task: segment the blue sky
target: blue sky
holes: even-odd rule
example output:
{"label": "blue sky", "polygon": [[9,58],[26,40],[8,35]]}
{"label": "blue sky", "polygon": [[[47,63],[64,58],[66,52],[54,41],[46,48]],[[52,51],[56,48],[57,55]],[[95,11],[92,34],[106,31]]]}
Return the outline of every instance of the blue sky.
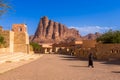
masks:
{"label": "blue sky", "polygon": [[0,17],[0,25],[6,30],[7,28],[7,30],[11,29],[13,23],[14,24],[23,23],[27,24],[28,28],[29,35],[31,35],[35,32],[40,19],[43,16],[48,16],[48,18],[57,22],[64,24],[70,28],[73,27],[79,30],[79,31],[81,35],[85,35],[89,33],[102,32],[104,32],[110,29],[116,30],[120,30],[120,0],[9,0],[10,2],[10,4],[13,8],[13,10],[11,10],[7,13]]}

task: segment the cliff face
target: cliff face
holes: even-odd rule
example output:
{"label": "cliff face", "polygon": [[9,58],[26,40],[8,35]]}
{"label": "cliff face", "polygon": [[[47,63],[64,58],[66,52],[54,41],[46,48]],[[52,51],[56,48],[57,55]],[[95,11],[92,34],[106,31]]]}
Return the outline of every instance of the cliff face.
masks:
{"label": "cliff face", "polygon": [[71,28],[73,29],[69,29],[64,25],[60,23],[55,22],[51,20],[47,20],[49,19],[45,16],[46,17],[41,18],[40,23],[39,21],[38,27],[36,31],[32,40],[33,42],[44,43],[56,43],[57,42],[58,43],[62,41],[63,41],[63,42],[69,38],[69,40],[72,40],[70,41],[75,40],[80,40],[81,38],[80,33],[79,35],[79,31],[76,31],[78,30]]}

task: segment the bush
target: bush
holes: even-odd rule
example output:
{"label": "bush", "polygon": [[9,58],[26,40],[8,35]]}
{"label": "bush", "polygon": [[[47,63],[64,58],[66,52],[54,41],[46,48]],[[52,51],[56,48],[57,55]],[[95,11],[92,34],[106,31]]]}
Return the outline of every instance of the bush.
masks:
{"label": "bush", "polygon": [[0,47],[5,47],[5,41],[3,36],[1,34],[0,36]]}
{"label": "bush", "polygon": [[114,31],[110,30],[109,31],[105,33],[101,36],[97,38],[97,42],[106,43],[120,43],[120,31],[116,30],[118,31]]}
{"label": "bush", "polygon": [[41,48],[41,47],[38,43],[32,42],[29,44],[33,47],[33,51],[36,52],[40,52]]}

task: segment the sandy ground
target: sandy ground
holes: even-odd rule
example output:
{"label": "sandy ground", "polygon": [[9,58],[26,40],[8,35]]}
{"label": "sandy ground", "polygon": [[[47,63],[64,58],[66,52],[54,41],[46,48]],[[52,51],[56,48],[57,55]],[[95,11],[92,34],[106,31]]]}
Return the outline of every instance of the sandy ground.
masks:
{"label": "sandy ground", "polygon": [[24,65],[15,69],[9,71],[2,74],[0,74],[0,80],[120,80],[120,64],[118,63],[102,62],[94,61],[94,68],[89,68],[87,67],[88,63],[87,61],[83,60],[76,59],[75,57],[64,55],[63,55],[46,54],[37,60],[30,63]]}

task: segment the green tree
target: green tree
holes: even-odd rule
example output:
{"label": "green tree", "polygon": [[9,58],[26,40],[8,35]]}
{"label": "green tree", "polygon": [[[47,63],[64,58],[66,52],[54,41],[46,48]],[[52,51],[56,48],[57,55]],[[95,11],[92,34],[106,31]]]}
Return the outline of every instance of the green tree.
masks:
{"label": "green tree", "polygon": [[9,5],[7,0],[0,0],[0,16],[6,12],[11,8]]}
{"label": "green tree", "polygon": [[5,47],[5,42],[4,37],[0,35],[0,47]]}
{"label": "green tree", "polygon": [[98,43],[99,42],[106,43],[120,43],[120,31],[116,30],[116,31],[109,30],[109,31],[105,33],[101,36],[97,38]]}
{"label": "green tree", "polygon": [[36,52],[40,52],[41,48],[41,47],[38,43],[32,42],[29,44],[33,47],[33,51]]}

